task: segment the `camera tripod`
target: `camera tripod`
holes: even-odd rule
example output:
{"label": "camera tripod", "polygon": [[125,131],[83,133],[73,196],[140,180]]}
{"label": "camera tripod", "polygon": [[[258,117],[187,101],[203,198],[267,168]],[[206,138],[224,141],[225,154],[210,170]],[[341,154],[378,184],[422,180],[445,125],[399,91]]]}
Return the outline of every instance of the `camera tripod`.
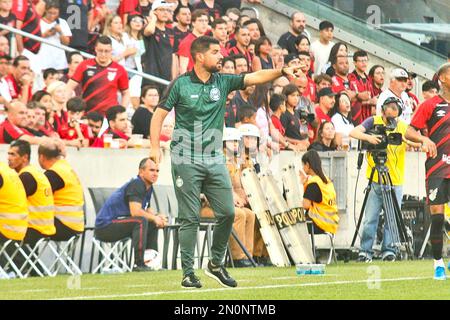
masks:
{"label": "camera tripod", "polygon": [[372,188],[373,180],[376,171],[377,172],[378,178],[378,182],[381,186],[383,205],[383,209],[385,216],[385,220],[392,235],[392,242],[395,247],[399,248],[403,242],[404,246],[409,257],[413,257],[411,244],[409,240],[408,233],[401,212],[392,183],[388,168],[386,167],[387,155],[386,151],[377,151],[372,152],[372,154],[375,164],[371,171],[369,180],[359,218],[350,248],[354,248],[366,207],[369,195]]}

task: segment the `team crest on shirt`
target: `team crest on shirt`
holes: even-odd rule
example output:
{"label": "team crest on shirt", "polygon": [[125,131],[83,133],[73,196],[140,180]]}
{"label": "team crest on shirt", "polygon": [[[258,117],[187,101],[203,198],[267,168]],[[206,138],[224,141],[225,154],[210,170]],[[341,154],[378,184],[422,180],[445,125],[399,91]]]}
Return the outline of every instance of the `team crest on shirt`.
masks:
{"label": "team crest on shirt", "polygon": [[437,117],[444,117],[446,115],[446,111],[444,110],[438,110],[436,113]]}
{"label": "team crest on shirt", "polygon": [[109,81],[113,81],[115,79],[117,72],[115,71],[109,71],[107,77],[107,78]]}
{"label": "team crest on shirt", "polygon": [[92,77],[95,73],[96,72],[92,70],[88,70],[87,72],[87,76],[90,77]]}
{"label": "team crest on shirt", "polygon": [[438,188],[437,188],[430,190],[429,195],[429,200],[433,201],[435,200],[437,196]]}
{"label": "team crest on shirt", "polygon": [[217,88],[212,88],[210,92],[210,99],[213,101],[219,101],[221,96],[220,94],[220,90]]}

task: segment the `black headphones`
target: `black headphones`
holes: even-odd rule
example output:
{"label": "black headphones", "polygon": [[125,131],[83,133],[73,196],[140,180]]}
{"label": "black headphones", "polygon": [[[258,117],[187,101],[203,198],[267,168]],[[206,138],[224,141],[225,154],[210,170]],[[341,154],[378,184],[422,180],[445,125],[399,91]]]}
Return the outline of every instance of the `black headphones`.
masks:
{"label": "black headphones", "polygon": [[383,103],[381,109],[382,107],[383,112],[385,112],[387,104],[388,105],[394,103],[396,104],[398,111],[398,116],[400,117],[402,113],[402,109],[399,98],[394,97],[388,97]]}

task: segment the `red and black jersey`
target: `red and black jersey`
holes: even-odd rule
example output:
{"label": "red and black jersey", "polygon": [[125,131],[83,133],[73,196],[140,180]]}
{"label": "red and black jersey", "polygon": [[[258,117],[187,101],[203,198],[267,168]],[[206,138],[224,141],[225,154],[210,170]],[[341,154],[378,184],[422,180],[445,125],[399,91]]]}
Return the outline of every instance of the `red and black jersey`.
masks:
{"label": "red and black jersey", "polygon": [[90,128],[85,124],[80,124],[80,129],[83,136],[84,137],[78,137],[78,135],[75,128],[70,126],[66,124],[59,129],[58,134],[59,134],[61,139],[68,140],[73,140],[81,138],[84,138],[90,140],[92,139],[92,132]]}
{"label": "red and black jersey", "polygon": [[[16,28],[16,21],[17,19],[15,15],[14,15],[11,11],[7,17],[4,17],[0,16],[0,23],[12,27]],[[10,42],[10,32],[6,32],[3,36],[7,37],[9,44]]]}
{"label": "red and black jersey", "polygon": [[[372,83],[369,77],[365,74],[365,78],[361,77],[356,71],[354,71],[348,75],[348,80],[350,84],[350,90],[351,90],[357,93],[368,91],[368,92],[372,93],[373,89],[372,88]],[[362,105],[362,102],[357,99],[356,101],[352,103],[352,119],[354,124],[357,125],[361,124],[364,120],[371,116],[372,116],[372,106],[367,104]]]}
{"label": "red and black jersey", "polygon": [[[18,20],[23,22],[21,29],[26,32],[41,37],[40,21],[40,17],[35,10],[32,0],[14,0],[12,10]],[[34,53],[38,53],[40,48],[40,42],[24,37],[23,40],[24,48]]]}
{"label": "red and black jersey", "polygon": [[61,116],[60,116],[55,112],[53,117],[54,119],[54,124],[53,124],[55,132],[58,132],[62,126],[68,125],[68,115],[67,111],[61,111]]}
{"label": "red and black jersey", "polygon": [[210,18],[210,20],[215,20],[221,18],[223,11],[222,7],[216,2],[214,2],[214,4],[213,8],[208,7],[208,5],[203,1],[197,2],[199,3],[194,4],[194,10],[199,10],[197,9],[205,10],[207,11]]}
{"label": "red and black jersey", "polygon": [[[12,74],[8,74],[4,79],[8,85],[9,91],[12,99],[18,99],[21,97],[22,87],[16,80]],[[32,86],[29,86],[28,93],[28,101],[31,101],[32,95]]]}
{"label": "red and black jersey", "polygon": [[23,128],[21,128],[13,124],[7,119],[2,123],[0,125],[0,143],[5,144],[9,144],[13,141],[18,139],[22,136],[25,135],[34,136],[29,131]]}
{"label": "red and black jersey", "polygon": [[425,164],[426,170],[426,179],[433,178],[450,178],[450,105],[440,96],[436,96],[427,100],[420,105],[416,111],[412,119],[410,124],[418,130],[427,128],[429,138],[436,144],[437,150],[437,155],[434,159],[429,157],[427,159]]}
{"label": "red and black jersey", "polygon": [[413,93],[410,91],[407,92],[409,98],[410,98],[412,109],[414,113],[417,108],[419,104],[419,100],[417,96]]}
{"label": "red and black jersey", "polygon": [[79,83],[82,85],[83,98],[87,105],[86,112],[97,111],[104,115],[109,107],[119,104],[117,98],[118,90],[123,91],[128,89],[128,76],[126,70],[122,66],[115,62],[112,63],[105,67],[98,64],[95,59],[89,59],[83,61],[77,68],[71,79]]}
{"label": "red and black jersey", "polygon": [[313,102],[316,101],[316,85],[314,81],[309,75],[306,76],[308,81],[307,87],[304,93],[303,92],[303,96],[307,98],[311,101]]}
{"label": "red and black jersey", "polygon": [[242,54],[244,55],[247,61],[248,65],[248,71],[251,72],[252,68],[253,55],[247,49],[245,52],[241,52],[237,46],[233,47],[232,46],[229,50],[229,56],[232,56]]}
{"label": "red and black jersey", "polygon": [[337,75],[334,75],[332,78],[332,91],[336,93],[340,93],[341,91],[350,90],[354,90],[350,87],[350,83],[348,79],[349,78],[345,79]]}

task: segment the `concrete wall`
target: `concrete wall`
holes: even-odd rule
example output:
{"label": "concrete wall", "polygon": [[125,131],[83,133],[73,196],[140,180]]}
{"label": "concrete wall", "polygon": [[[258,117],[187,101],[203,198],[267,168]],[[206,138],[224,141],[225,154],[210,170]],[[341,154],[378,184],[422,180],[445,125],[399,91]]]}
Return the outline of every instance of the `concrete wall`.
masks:
{"label": "concrete wall", "polygon": [[[77,150],[69,147],[67,159],[72,165],[79,176],[85,190],[87,209],[87,226],[94,226],[95,214],[87,189],[91,187],[119,187],[137,173],[137,167],[140,160],[148,155],[148,150],[144,149],[113,150],[109,149],[85,149]],[[336,239],[336,246],[344,248],[349,247],[355,228],[354,220],[358,218],[364,195],[364,190],[368,184],[365,175],[365,161],[361,170],[355,198],[355,189],[357,174],[356,166],[358,153],[353,151],[346,153],[336,153],[336,157],[344,157],[343,162],[336,165],[330,164],[329,160],[332,153],[325,153],[323,157],[328,159],[322,162],[326,172],[334,181],[338,195],[338,202],[342,203],[340,213],[341,218],[339,230]],[[424,167],[425,153],[408,152],[406,160],[404,194],[425,197]],[[281,188],[281,171],[284,166],[292,163],[299,169],[302,154],[295,154],[291,152],[283,152],[274,156],[270,162],[265,168],[269,168],[273,172]],[[171,177],[169,152],[165,151],[161,165],[160,177],[157,184],[169,187],[173,185]],[[0,161],[6,161],[8,145],[0,145]],[[36,149],[33,147],[32,163],[36,164]],[[324,239],[319,239],[319,247],[328,245]],[[344,183],[340,179],[345,179]]]}

